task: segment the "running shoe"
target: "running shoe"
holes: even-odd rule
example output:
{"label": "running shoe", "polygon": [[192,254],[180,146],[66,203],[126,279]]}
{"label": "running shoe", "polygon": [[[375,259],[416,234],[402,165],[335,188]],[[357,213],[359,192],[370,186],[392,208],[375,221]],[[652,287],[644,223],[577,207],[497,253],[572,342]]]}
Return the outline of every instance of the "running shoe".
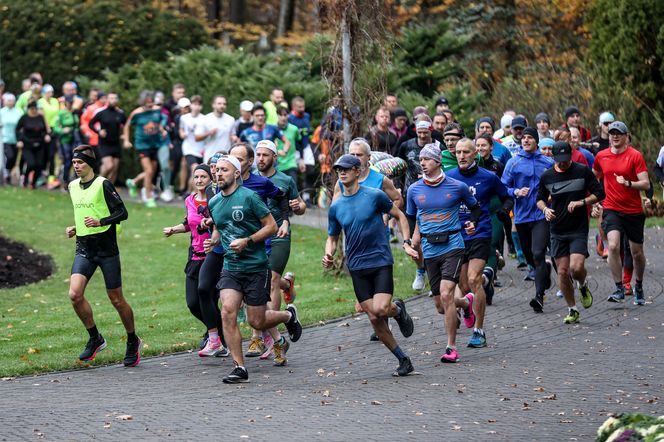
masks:
{"label": "running shoe", "polygon": [[412,285],[412,289],[415,291],[420,291],[424,289],[425,285],[425,274],[423,273],[416,272],[416,275],[413,281]]}
{"label": "running shoe", "polygon": [[564,318],[564,324],[568,324],[577,323],[579,322],[580,314],[578,310],[574,309],[569,309],[568,315]]}
{"label": "running shoe", "polygon": [[297,314],[297,309],[295,305],[291,304],[286,308],[292,315],[290,320],[285,324],[289,334],[290,339],[292,342],[296,342],[300,339],[302,332],[302,327]]}
{"label": "running shoe", "polygon": [[133,180],[131,179],[127,179],[125,183],[128,189],[130,197],[134,199],[138,197],[138,191],[136,186]]}
{"label": "running shoe", "polygon": [[160,199],[165,202],[172,202],[175,196],[173,189],[169,185],[160,195]]}
{"label": "running shoe", "polygon": [[549,290],[550,289],[552,285],[552,281],[551,274],[553,267],[551,262],[547,260],[546,262],[545,260],[546,270],[547,274],[546,272],[545,290]]}
{"label": "running shoe", "polygon": [[137,337],[136,340],[127,342],[125,356],[123,360],[124,367],[133,367],[137,366],[140,361],[140,352],[142,344],[142,340]]}
{"label": "running shoe", "polygon": [[514,244],[508,243],[508,253],[512,259],[516,259],[516,250]]}
{"label": "running shoe", "polygon": [[256,337],[252,337],[247,351],[245,354],[245,357],[258,357],[263,354],[265,350],[265,346],[263,342],[260,338]]}
{"label": "running shoe", "polygon": [[618,288],[607,298],[607,302],[612,302],[616,303],[623,302],[625,298],[625,296],[624,289]]}
{"label": "running shoe", "polygon": [[556,297],[559,298],[563,298],[564,296],[563,292],[560,290],[559,289],[556,293]]}
{"label": "running shoe", "polygon": [[91,361],[95,359],[97,353],[105,348],[106,348],[107,344],[101,333],[95,337],[90,337],[87,343],[83,352],[79,356],[80,361]]}
{"label": "running shoe", "polygon": [[51,175],[48,178],[47,182],[47,186],[48,190],[53,190],[58,188],[61,184],[60,180],[58,180],[55,176]]}
{"label": "running shoe", "polygon": [[523,280],[526,281],[535,281],[535,277],[536,273],[535,269],[529,269],[527,274],[526,275]]}
{"label": "running shoe", "polygon": [[393,375],[394,376],[406,376],[414,371],[414,369],[411,361],[409,357],[405,357],[400,361],[399,365]]}
{"label": "running shoe", "polygon": [[230,352],[228,348],[222,345],[221,349],[220,350],[215,356],[215,357],[220,358],[225,358],[230,356]]}
{"label": "running shoe", "polygon": [[583,286],[579,286],[579,291],[581,296],[581,300],[582,306],[586,309],[591,307],[593,303],[593,297],[591,292],[587,286],[587,285]]}
{"label": "running shoe", "polygon": [[441,362],[446,363],[455,363],[459,361],[459,356],[457,350],[449,347],[447,347],[444,354],[440,357]]}
{"label": "running shoe", "polygon": [[641,306],[645,305],[645,297],[644,292],[642,286],[635,285],[634,292],[635,295],[633,303],[635,305]]}
{"label": "running shoe", "polygon": [[201,340],[199,344],[199,350],[202,350],[207,344],[209,336],[208,331],[206,331]]}
{"label": "running shoe", "polygon": [[492,305],[492,301],[494,293],[493,280],[495,275],[494,270],[490,267],[485,267],[483,272],[484,278],[483,282],[483,286],[486,296],[486,305]]}
{"label": "running shoe", "polygon": [[240,383],[244,383],[248,382],[248,373],[245,368],[241,367],[236,364],[233,370],[227,375],[222,378],[222,382],[228,384]]}
{"label": "running shoe", "polygon": [[517,251],[516,258],[518,262],[517,268],[519,269],[523,269],[527,267],[528,265],[524,255],[522,251]]}
{"label": "running shoe", "polygon": [[370,339],[368,339],[372,342],[375,342],[380,341],[379,337],[377,336],[375,332],[374,332],[370,335]]}
{"label": "running shoe", "polygon": [[496,250],[497,264],[497,269],[499,270],[501,270],[505,267],[506,263],[504,257],[497,251]]}
{"label": "running shoe", "polygon": [[260,356],[260,360],[265,360],[269,358],[273,353],[273,349],[274,341],[272,337],[269,333],[264,333],[263,336],[263,341],[265,346],[265,350]]}
{"label": "running shoe", "polygon": [[480,332],[479,330],[474,330],[471,338],[469,341],[467,346],[471,348],[479,348],[486,347],[486,338],[484,332]]}
{"label": "running shoe", "polygon": [[287,272],[284,276],[284,280],[288,281],[290,285],[287,289],[283,290],[283,296],[285,304],[292,304],[296,297],[295,289],[294,284],[295,275],[291,272]]}
{"label": "running shoe", "polygon": [[625,296],[632,296],[634,293],[630,282],[623,282],[624,292],[625,292]]}
{"label": "running shoe", "polygon": [[283,346],[278,342],[273,343],[274,361],[273,365],[278,366],[284,366],[287,364],[287,360],[285,356],[289,348],[290,344],[283,338]]}
{"label": "running shoe", "polygon": [[217,353],[221,351],[222,347],[220,337],[215,338],[209,338],[207,344],[203,349],[198,352],[199,357],[216,357]]}
{"label": "running shoe", "polygon": [[157,206],[157,205],[154,198],[148,198],[145,202],[146,208],[156,208]]}
{"label": "running shoe", "polygon": [[531,299],[530,304],[530,305],[533,309],[535,313],[542,313],[543,311],[543,296],[539,294],[538,294],[533,298]]}
{"label": "running shoe", "polygon": [[401,309],[400,313],[395,318],[402,334],[406,338],[410,337],[413,334],[414,328],[413,320],[407,312],[406,307],[404,301],[400,299],[397,299],[393,302]]}
{"label": "running shoe", "polygon": [[465,296],[469,303],[467,308],[463,309],[463,318],[464,324],[466,328],[470,328],[474,327],[476,321],[476,317],[473,309],[474,295],[471,293],[469,293]]}

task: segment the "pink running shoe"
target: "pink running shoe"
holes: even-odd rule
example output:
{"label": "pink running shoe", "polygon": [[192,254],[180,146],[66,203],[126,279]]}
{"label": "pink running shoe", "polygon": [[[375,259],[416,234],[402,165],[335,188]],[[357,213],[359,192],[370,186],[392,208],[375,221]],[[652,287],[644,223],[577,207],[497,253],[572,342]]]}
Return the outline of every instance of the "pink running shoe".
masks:
{"label": "pink running shoe", "polygon": [[273,355],[273,346],[274,342],[272,337],[269,333],[265,333],[264,335],[263,333],[263,340],[265,347],[265,351],[261,354],[259,358],[262,360],[266,360],[266,359],[270,358],[271,355]]}
{"label": "pink running shoe", "polygon": [[446,363],[454,363],[458,362],[459,358],[457,350],[449,347],[447,347],[444,354],[440,357],[441,362]]}
{"label": "pink running shoe", "polygon": [[203,349],[198,352],[199,357],[215,357],[222,349],[221,341],[219,337],[215,338],[217,339],[209,338],[206,345]]}
{"label": "pink running shoe", "polygon": [[467,328],[473,328],[476,321],[476,317],[473,310],[474,295],[471,293],[469,293],[465,296],[469,303],[468,309],[464,309],[464,323]]}

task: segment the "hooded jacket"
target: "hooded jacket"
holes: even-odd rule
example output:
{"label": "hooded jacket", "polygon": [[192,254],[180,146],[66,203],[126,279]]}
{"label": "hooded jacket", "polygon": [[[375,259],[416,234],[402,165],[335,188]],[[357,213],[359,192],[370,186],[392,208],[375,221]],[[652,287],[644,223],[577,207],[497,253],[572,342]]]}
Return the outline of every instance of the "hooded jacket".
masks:
{"label": "hooded jacket", "polygon": [[[545,156],[537,150],[531,153],[527,152],[522,149],[512,158],[507,163],[501,179],[508,189],[508,193],[515,197],[514,214],[514,223],[517,224],[539,221],[545,218],[543,212],[537,208],[537,194],[540,178],[543,172],[554,165],[553,159]],[[516,197],[515,191],[524,187],[528,187],[530,192],[524,197]]]}

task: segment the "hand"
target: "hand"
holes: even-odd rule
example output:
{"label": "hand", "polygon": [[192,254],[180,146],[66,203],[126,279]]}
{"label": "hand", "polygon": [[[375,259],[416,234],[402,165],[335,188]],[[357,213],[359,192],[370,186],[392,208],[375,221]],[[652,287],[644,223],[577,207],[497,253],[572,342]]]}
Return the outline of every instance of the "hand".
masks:
{"label": "hand", "polygon": [[616,176],[616,181],[620,184],[626,187],[630,186],[629,185],[629,180],[627,180],[622,176],[614,173],[615,178]]}
{"label": "hand", "polygon": [[101,129],[99,132],[99,136],[102,138],[106,138],[107,134],[107,131],[105,129]]}
{"label": "hand", "polygon": [[408,256],[409,256],[415,260],[419,259],[419,252],[412,247],[413,246],[406,243],[404,243],[403,247]]}
{"label": "hand", "polygon": [[286,154],[286,153],[283,149],[279,149],[277,152],[278,156],[285,156]]}
{"label": "hand", "polygon": [[44,140],[47,144],[48,143],[51,141],[51,138],[49,134],[47,134],[46,136],[45,134]]}
{"label": "hand", "polygon": [[284,220],[278,230],[276,236],[279,238],[284,238],[288,235],[289,229],[289,221]]}
{"label": "hand", "polygon": [[476,228],[474,223],[470,221],[466,221],[464,225],[465,231],[467,235],[474,235],[476,232]]}
{"label": "hand", "polygon": [[643,198],[642,198],[644,206],[647,209],[651,209],[652,207],[652,203],[650,199],[645,197]]}
{"label": "hand", "polygon": [[85,217],[84,222],[87,227],[100,227],[101,225],[100,220],[96,219],[93,218],[88,216],[89,217]]}
{"label": "hand", "polygon": [[18,141],[16,144],[17,148],[21,149],[22,147],[23,149],[24,143],[22,141]]}
{"label": "hand", "polygon": [[303,160],[299,160],[298,163],[299,172],[304,173],[305,173],[306,170],[306,166]]}
{"label": "hand", "polygon": [[199,225],[201,229],[209,229],[213,224],[212,218],[210,217],[206,218],[203,218],[200,223],[200,225]]}
{"label": "hand", "polygon": [[567,209],[569,213],[571,213],[575,210],[580,207],[582,207],[586,204],[582,201],[571,201],[568,206]]}
{"label": "hand", "polygon": [[232,241],[229,245],[230,248],[237,253],[241,253],[249,244],[249,238],[240,238]]}
{"label": "hand", "polygon": [[591,216],[595,218],[596,218],[602,215],[603,211],[603,207],[599,204],[594,204],[591,212]]}
{"label": "hand", "polygon": [[530,189],[527,187],[523,187],[525,188],[518,189],[515,193],[516,196],[519,197],[525,197],[527,196]]}
{"label": "hand", "polygon": [[163,228],[163,233],[166,237],[170,237],[173,233],[173,228],[171,227],[167,227]]}
{"label": "hand", "polygon": [[289,200],[289,208],[295,212],[301,208],[300,204],[299,199],[291,199],[293,200]]}
{"label": "hand", "polygon": [[326,253],[322,259],[322,263],[323,267],[327,269],[332,267],[333,263],[333,256]]}
{"label": "hand", "polygon": [[215,241],[209,238],[207,239],[205,239],[203,243],[204,251],[206,253],[210,253],[215,246],[217,245]]}
{"label": "hand", "polygon": [[63,129],[63,133],[66,134],[68,134],[72,132],[72,128],[70,127],[64,127]]}
{"label": "hand", "polygon": [[[544,213],[546,221],[550,222],[556,218],[555,212],[553,209],[549,208],[545,208]],[[571,205],[575,202],[573,202],[569,204]],[[568,209],[569,211],[569,206]]]}
{"label": "hand", "polygon": [[132,143],[128,140],[124,140],[123,145],[123,146],[125,149],[129,149],[132,148]]}
{"label": "hand", "polygon": [[66,228],[66,234],[68,238],[71,238],[75,236],[76,234],[76,227],[74,226],[70,226]]}

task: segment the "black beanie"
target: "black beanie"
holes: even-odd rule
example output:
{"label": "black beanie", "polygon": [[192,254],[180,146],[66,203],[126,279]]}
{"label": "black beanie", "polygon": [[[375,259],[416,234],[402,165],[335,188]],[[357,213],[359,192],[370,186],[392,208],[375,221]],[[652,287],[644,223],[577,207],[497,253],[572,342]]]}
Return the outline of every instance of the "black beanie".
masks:
{"label": "black beanie", "polygon": [[535,128],[531,127],[526,127],[523,131],[523,135],[530,135],[534,138],[537,143],[539,143],[539,136],[538,132]]}
{"label": "black beanie", "polygon": [[202,170],[207,173],[211,180],[212,179],[213,179],[211,170],[209,166],[205,164],[199,164],[199,165],[195,167],[194,172],[197,170]]}

